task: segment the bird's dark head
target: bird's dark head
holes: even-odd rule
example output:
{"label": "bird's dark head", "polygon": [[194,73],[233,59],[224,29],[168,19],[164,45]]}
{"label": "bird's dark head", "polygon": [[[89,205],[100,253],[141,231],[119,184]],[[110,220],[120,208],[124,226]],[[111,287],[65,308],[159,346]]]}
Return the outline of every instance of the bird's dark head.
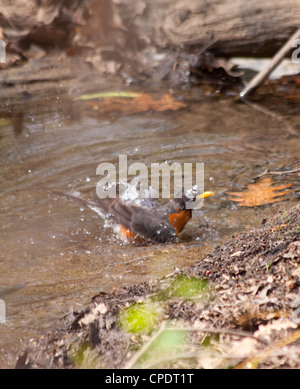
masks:
{"label": "bird's dark head", "polygon": [[183,189],[181,197],[179,196],[175,197],[173,200],[175,207],[179,209],[180,210],[191,209],[194,207],[190,206],[187,206],[188,203],[192,203],[203,198],[211,196],[215,193],[211,192],[204,192],[200,194],[197,193],[197,187],[193,187],[192,189],[185,191]]}

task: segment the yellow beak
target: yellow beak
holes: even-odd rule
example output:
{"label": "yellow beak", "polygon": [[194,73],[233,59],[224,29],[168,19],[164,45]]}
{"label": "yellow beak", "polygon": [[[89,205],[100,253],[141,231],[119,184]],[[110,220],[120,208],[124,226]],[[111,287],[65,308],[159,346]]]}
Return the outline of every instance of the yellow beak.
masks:
{"label": "yellow beak", "polygon": [[196,196],[197,200],[198,199],[209,197],[214,195],[214,193],[210,191],[206,191],[208,192],[205,192],[201,194]]}

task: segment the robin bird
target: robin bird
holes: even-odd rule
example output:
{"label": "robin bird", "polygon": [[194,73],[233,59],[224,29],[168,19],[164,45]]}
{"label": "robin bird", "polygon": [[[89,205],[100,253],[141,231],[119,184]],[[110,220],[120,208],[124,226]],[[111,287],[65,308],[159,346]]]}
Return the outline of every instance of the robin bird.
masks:
{"label": "robin bird", "polygon": [[143,238],[150,241],[158,243],[163,243],[171,241],[182,231],[187,223],[192,217],[192,209],[188,209],[186,204],[200,198],[212,196],[214,192],[207,192],[197,195],[192,191],[188,194],[183,192],[182,197],[171,199],[165,206],[147,199],[143,199],[138,202],[132,201],[126,201],[119,197],[101,199],[97,197],[95,201],[89,201],[82,198],[76,193],[66,193],[58,191],[52,191],[55,193],[80,202],[87,206],[100,215],[119,235],[123,240],[127,240],[137,238]]}

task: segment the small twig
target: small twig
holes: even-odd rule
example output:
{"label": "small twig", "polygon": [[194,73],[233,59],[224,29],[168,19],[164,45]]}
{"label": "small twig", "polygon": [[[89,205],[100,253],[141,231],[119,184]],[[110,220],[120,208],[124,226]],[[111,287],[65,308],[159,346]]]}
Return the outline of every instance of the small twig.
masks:
{"label": "small twig", "polygon": [[255,180],[261,177],[269,172],[269,171],[267,168],[264,172],[254,177],[254,181]]}
{"label": "small twig", "polygon": [[222,333],[235,336],[244,337],[249,337],[254,339],[259,342],[269,345],[269,342],[258,338],[251,333],[245,331],[217,328],[200,328],[186,327],[182,328],[174,327],[170,327],[172,328],[167,328],[168,331],[173,330],[179,331],[196,332],[201,332],[212,333],[217,334]]}
{"label": "small twig", "polygon": [[233,368],[235,369],[243,369],[252,364],[258,365],[259,363],[264,361],[266,359],[273,353],[279,349],[292,343],[300,339],[300,330],[295,330],[295,331],[291,333],[284,338],[279,339],[277,342],[272,344],[267,348],[260,351],[254,355],[250,356],[245,359],[240,363]]}
{"label": "small twig", "polygon": [[176,267],[175,267],[173,272],[170,273],[162,277],[159,281],[160,282],[162,282],[169,278],[173,277],[174,275],[178,273],[180,269]]}
{"label": "small twig", "polygon": [[262,177],[262,176],[267,174],[274,175],[279,175],[290,174],[298,172],[300,172],[300,168],[297,169],[296,169],[285,171],[270,171],[267,169],[262,173],[259,175],[253,178],[256,179]]}
{"label": "small twig", "polygon": [[298,172],[300,171],[300,167],[299,169],[290,170],[286,171],[281,171],[273,172],[269,171],[268,174],[277,175],[289,174],[293,173]]}
{"label": "small twig", "polygon": [[132,358],[128,361],[124,367],[124,369],[131,369],[151,345],[165,329],[167,323],[165,322],[163,322],[160,328],[144,345],[138,352],[134,354]]}
{"label": "small twig", "polygon": [[[182,328],[178,327],[172,327],[166,328],[167,322],[163,322],[160,328],[144,345],[127,363],[124,367],[124,369],[129,369],[133,368],[136,363],[147,350],[164,330],[171,331],[195,332],[213,333],[217,334],[222,333],[234,336],[245,337],[249,337],[257,341],[267,345],[271,344],[267,341],[263,340],[256,337],[252,334],[248,332],[244,331],[227,329],[217,328],[200,328],[186,327]],[[189,357],[195,356],[195,354],[189,354]],[[177,354],[176,359],[180,359]],[[173,359],[175,357],[170,357]],[[184,357],[187,358],[187,356]]]}
{"label": "small twig", "polygon": [[300,27],[276,54],[268,65],[252,79],[248,85],[240,92],[240,98],[244,98],[254,92],[263,82],[269,75],[278,65],[282,61],[285,56],[291,49],[293,41],[300,38]]}
{"label": "small twig", "polygon": [[300,172],[300,169],[295,169],[293,170],[287,170],[284,172],[285,171],[279,172],[267,172],[270,174],[281,174],[279,175],[284,174],[288,174]]}

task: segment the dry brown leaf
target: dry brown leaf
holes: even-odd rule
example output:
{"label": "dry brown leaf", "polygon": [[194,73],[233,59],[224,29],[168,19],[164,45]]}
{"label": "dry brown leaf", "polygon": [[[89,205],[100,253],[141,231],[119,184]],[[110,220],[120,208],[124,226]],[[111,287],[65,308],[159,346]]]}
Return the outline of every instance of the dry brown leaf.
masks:
{"label": "dry brown leaf", "polygon": [[236,198],[231,198],[228,200],[239,202],[239,206],[244,206],[253,207],[265,204],[268,204],[280,201],[283,199],[277,197],[286,195],[292,192],[292,190],[284,190],[293,184],[274,185],[270,178],[267,177],[256,183],[248,185],[248,190],[244,192],[228,192],[226,193],[232,196],[236,196]]}
{"label": "dry brown leaf", "polygon": [[141,93],[136,96],[132,98],[121,98],[109,97],[99,101],[90,101],[85,104],[92,105],[94,109],[101,113],[109,112],[113,111],[122,112],[129,114],[142,112],[149,111],[157,111],[176,110],[186,106],[186,104],[175,100],[173,98],[170,94],[163,94],[160,100],[156,100],[147,94]]}
{"label": "dry brown leaf", "polygon": [[295,330],[295,331],[285,337],[280,339],[272,345],[260,351],[255,355],[254,356],[250,356],[240,363],[233,368],[237,369],[242,369],[254,367],[255,368],[262,362],[266,359],[273,353],[279,349],[292,343],[296,341],[300,338],[300,330]]}

